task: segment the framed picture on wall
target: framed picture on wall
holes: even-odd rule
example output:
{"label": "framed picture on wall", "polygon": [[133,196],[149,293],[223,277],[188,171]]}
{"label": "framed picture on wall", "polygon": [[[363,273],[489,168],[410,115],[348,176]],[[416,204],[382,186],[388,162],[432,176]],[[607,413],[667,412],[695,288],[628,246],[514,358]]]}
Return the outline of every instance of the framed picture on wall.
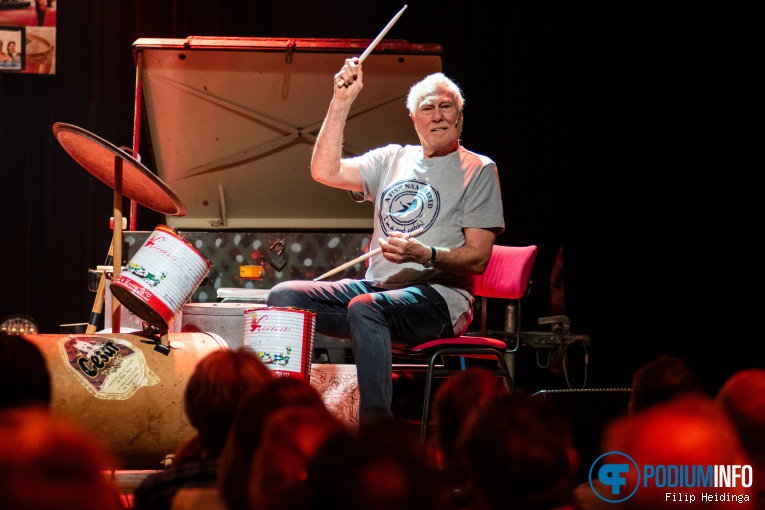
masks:
{"label": "framed picture on wall", "polygon": [[25,27],[0,27],[0,72],[22,72],[26,67],[26,40]]}
{"label": "framed picture on wall", "polygon": [[19,72],[27,74],[56,74],[56,53],[57,11],[59,0],[0,0],[0,40],[2,44],[0,51],[0,72]]}
{"label": "framed picture on wall", "polygon": [[56,62],[56,27],[41,27],[27,26],[25,30],[26,43],[25,50],[25,66],[24,73],[33,74],[55,74]]}

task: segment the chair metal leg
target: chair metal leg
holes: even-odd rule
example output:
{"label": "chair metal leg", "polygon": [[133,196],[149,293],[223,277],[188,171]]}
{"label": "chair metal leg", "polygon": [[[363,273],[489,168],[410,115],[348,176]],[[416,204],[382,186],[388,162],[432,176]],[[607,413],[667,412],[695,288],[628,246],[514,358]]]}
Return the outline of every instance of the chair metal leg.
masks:
{"label": "chair metal leg", "polygon": [[499,363],[505,379],[509,391],[511,392],[515,389],[514,386],[513,373],[510,369],[505,359],[504,353],[498,353],[497,359]]}
{"label": "chair metal leg", "polygon": [[[445,348],[437,350],[430,356],[426,379],[423,407],[420,441],[424,443],[427,438],[434,380],[435,378],[435,365],[438,358],[445,355],[491,355],[499,362],[500,370],[495,372],[504,378],[510,392],[514,391],[514,382],[502,352],[491,348],[481,348],[464,350],[457,348]],[[446,372],[456,372],[454,371],[445,371]]]}
{"label": "chair metal leg", "polygon": [[427,371],[424,398],[422,419],[420,440],[423,444],[426,441],[429,423],[430,405],[433,382],[434,378],[435,364],[436,360],[440,355],[443,350],[438,350],[433,353],[430,358]]}

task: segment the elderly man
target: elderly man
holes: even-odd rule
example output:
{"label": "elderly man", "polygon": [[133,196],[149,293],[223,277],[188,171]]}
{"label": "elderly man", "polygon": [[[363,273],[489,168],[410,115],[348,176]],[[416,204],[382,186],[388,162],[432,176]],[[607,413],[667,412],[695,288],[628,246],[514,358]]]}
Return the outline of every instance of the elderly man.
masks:
{"label": "elderly man", "polygon": [[[321,334],[352,339],[357,367],[360,396],[359,418],[361,425],[380,418],[391,418],[392,382],[392,345],[410,346],[438,338],[451,337],[463,333],[472,319],[473,290],[468,275],[482,273],[488,264],[495,238],[505,227],[496,165],[489,158],[464,150],[459,141],[463,120],[463,97],[458,87],[441,73],[430,75],[412,87],[407,100],[407,105],[420,141],[420,146],[389,145],[350,159],[342,159],[343,130],[352,104],[363,87],[362,67],[355,57],[348,60],[334,79],[334,96],[316,143],[311,164],[311,175],[317,181],[326,185],[348,190],[356,201],[370,200],[375,208],[373,241],[369,249],[382,248],[382,254],[372,257],[364,280],[345,279],[335,282],[284,282],[274,287],[267,298],[269,306],[289,306],[317,312],[316,328]],[[407,234],[421,229],[421,234],[411,237]]]}

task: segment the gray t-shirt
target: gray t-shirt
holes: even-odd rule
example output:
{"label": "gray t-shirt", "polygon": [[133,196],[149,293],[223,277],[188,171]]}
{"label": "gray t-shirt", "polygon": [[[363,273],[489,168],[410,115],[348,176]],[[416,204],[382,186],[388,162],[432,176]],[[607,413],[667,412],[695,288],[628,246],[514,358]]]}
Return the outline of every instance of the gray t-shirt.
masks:
{"label": "gray t-shirt", "polygon": [[[374,230],[370,251],[379,248],[378,237],[387,238],[391,232],[411,232],[421,227],[425,230],[416,238],[425,245],[457,249],[465,244],[464,228],[481,228],[494,230],[498,235],[504,228],[504,219],[499,182],[495,163],[487,157],[462,148],[446,156],[426,159],[420,146],[389,145],[349,160],[359,168],[364,193],[352,192],[352,197],[358,201],[370,200],[375,206]],[[444,298],[449,308],[455,335],[463,333],[472,320],[472,304],[474,297],[473,279],[464,275],[456,275],[415,263],[398,264],[387,261],[381,254],[371,257],[365,280],[380,288],[400,288],[415,284],[431,284]]]}

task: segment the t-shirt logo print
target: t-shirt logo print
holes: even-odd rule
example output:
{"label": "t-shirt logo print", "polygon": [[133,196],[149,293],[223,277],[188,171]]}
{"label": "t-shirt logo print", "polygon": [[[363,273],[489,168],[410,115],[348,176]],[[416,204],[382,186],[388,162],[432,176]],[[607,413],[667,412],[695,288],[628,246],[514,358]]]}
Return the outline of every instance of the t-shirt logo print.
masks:
{"label": "t-shirt logo print", "polygon": [[438,216],[440,208],[440,198],[437,190],[427,183],[411,179],[396,182],[387,187],[383,192],[379,204],[379,218],[383,233],[388,236],[391,232],[401,232],[408,233],[420,228],[427,230],[432,226]]}

